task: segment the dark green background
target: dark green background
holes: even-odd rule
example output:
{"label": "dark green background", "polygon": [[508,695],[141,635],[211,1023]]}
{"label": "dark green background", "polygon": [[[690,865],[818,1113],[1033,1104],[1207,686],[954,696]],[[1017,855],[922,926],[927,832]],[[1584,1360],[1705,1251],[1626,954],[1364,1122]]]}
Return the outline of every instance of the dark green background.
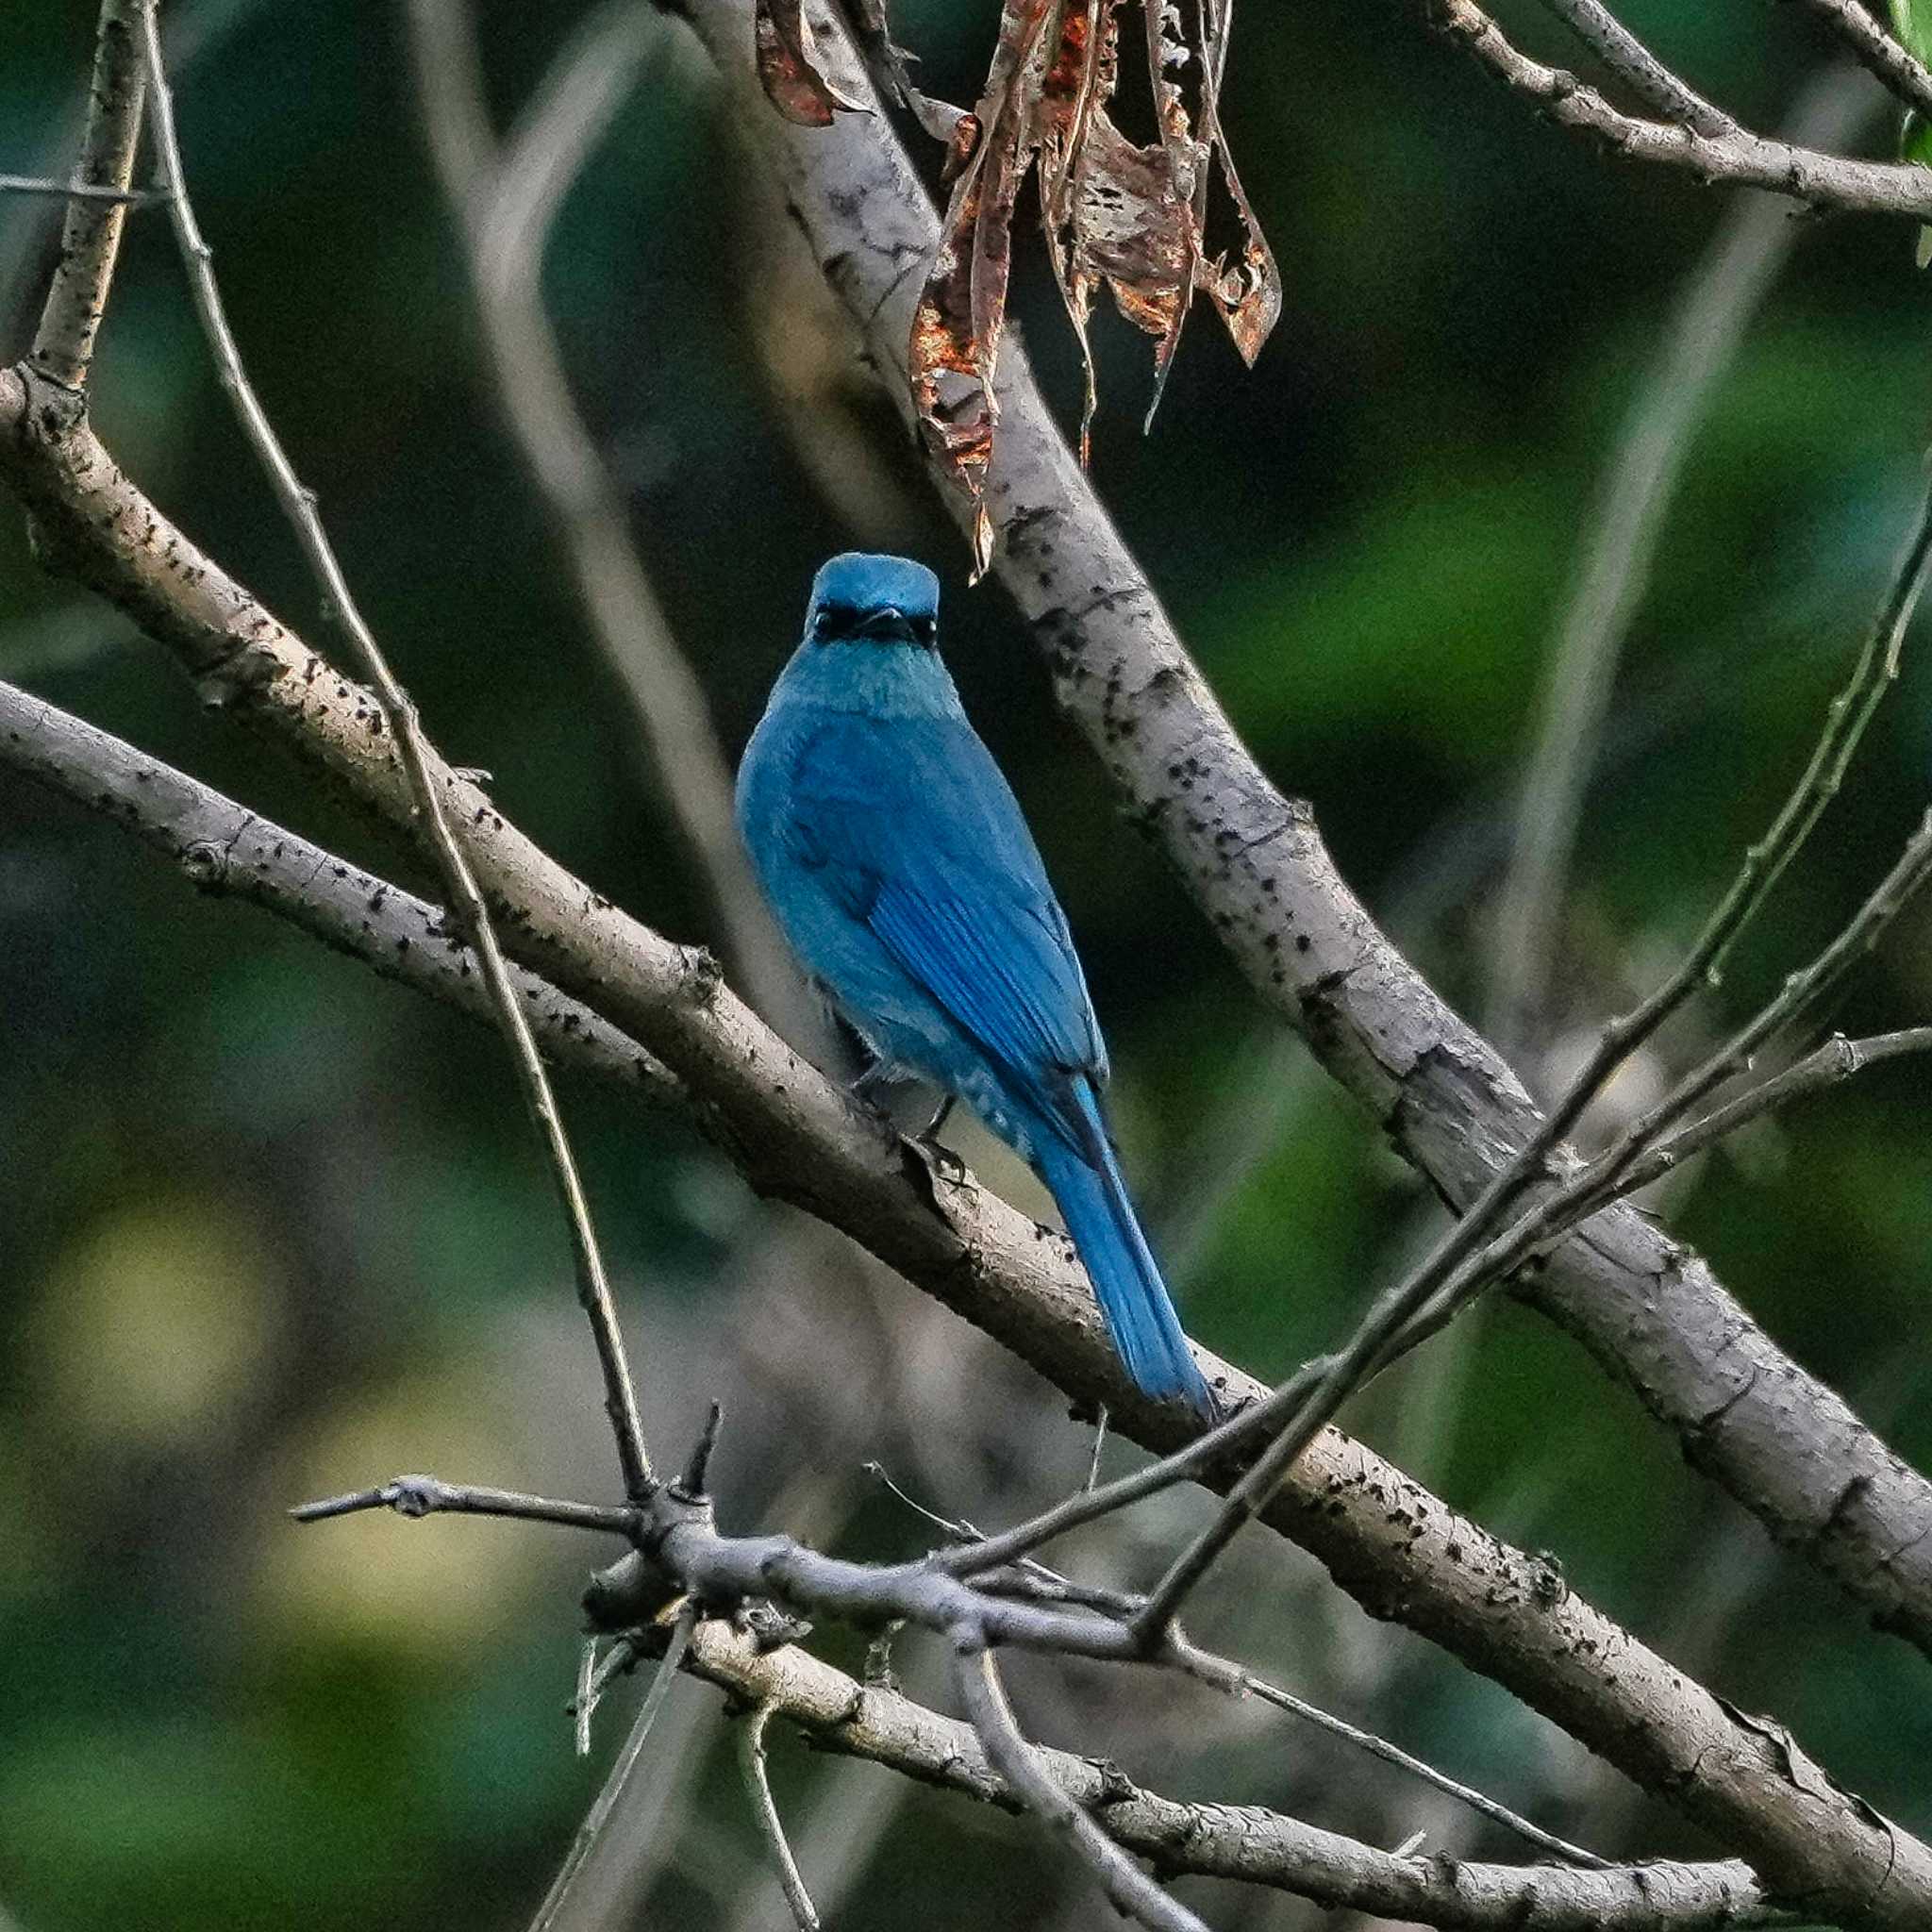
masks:
{"label": "dark green background", "polygon": [[[570,1755],[576,1580],[600,1553],[553,1532],[391,1521],[296,1532],[278,1514],[303,1497],[404,1469],[608,1493],[602,1421],[562,1238],[499,1043],[259,915],[195,900],[177,877],[101,821],[0,778],[0,1907],[26,1927],[516,1926],[526,1920],[628,1717],[608,1711],[585,1767]],[[1224,120],[1281,265],[1280,328],[1251,376],[1204,312],[1148,440],[1144,341],[1105,317],[1097,479],[1186,637],[1272,776],[1309,798],[1350,881],[1432,978],[1478,1014],[1491,977],[1485,910],[1507,854],[1509,802],[1596,479],[1724,198],[1598,158],[1424,35],[1417,8],[1322,4],[1241,10]],[[1427,1227],[1430,1209],[1397,1165],[1221,958],[1053,709],[1041,668],[996,588],[963,589],[962,550],[920,480],[890,408],[775,262],[791,247],[722,125],[704,58],[676,27],[571,198],[546,278],[581,404],[621,476],[641,555],[734,757],[793,634],[811,569],[827,550],[860,542],[915,550],[941,570],[950,655],[1032,818],[1086,958],[1118,1066],[1117,1112],[1156,1240],[1203,1340],[1273,1375],[1337,1336]],[[425,168],[397,13],[373,0],[169,8],[203,42],[179,77],[190,181],[260,392],[325,512],[368,616],[453,759],[567,865],[662,931],[702,941],[707,898],[641,771],[539,508],[498,428],[441,201]],[[1702,426],[1633,630],[1590,794],[1548,1033],[1559,1040],[1653,982],[1800,765],[1910,514],[1926,426],[1929,283],[1904,225],[1813,223]],[[806,1529],[854,1554],[906,1553],[924,1530],[858,1466],[874,1455],[935,1506],[996,1522],[1074,1479],[1085,1441],[1041,1388],[835,1241],[806,1250],[675,1125],[567,1084],[564,1098],[668,1457],[717,1391],[734,1394],[726,1518]],[[1682,1467],[1672,1445],[1574,1347],[1514,1307],[1491,1310],[1349,1419],[1434,1488],[1495,1528],[1560,1557],[1573,1583],[1718,1690],[1776,1713],[1838,1776],[1920,1830],[1932,1828],[1927,1672]],[[1680,1185],[1672,1221],[1782,1344],[1924,1466],[1932,1463],[1932,1139],[1909,1063],[1753,1136]],[[1285,1546],[1244,1553],[1203,1632],[1606,1851],[1710,1851],[1573,1745],[1419,1641],[1371,1624]],[[203,544],[318,641],[327,636],[208,365],[158,216],[133,222],[96,383],[102,434],[133,475]],[[1018,1673],[1031,1723],[1166,1788],[1295,1807],[1388,1844],[1426,1827],[1441,1847],[1512,1857],[1511,1842],[1284,1720],[1119,1678]],[[37,571],[19,517],[0,510],[0,672],[371,864],[407,863],[275,753],[200,711],[173,668],[113,613]],[[1022,1827],[880,1774],[829,1772],[774,1733],[775,1777],[809,1876],[842,1824],[863,1843],[833,1924],[974,1925],[1023,1909],[1048,1924],[1113,1923]],[[1932,696],[1910,656],[1851,786],[1721,989],[1664,1040],[1674,1066],[1844,918],[1925,805]],[[680,1686],[651,1924],[781,1924],[716,1718],[718,1698]],[[1774,124],[1824,50],[1796,8],[1651,1],[1625,16],[1736,112]],[[0,169],[42,169],[87,66],[92,9],[43,0],[0,9]],[[1924,911],[1908,912],[1832,1018],[1856,1031],[1907,1024],[1932,1010]],[[936,91],[965,99],[991,44],[988,4],[907,6],[895,16]],[[0,205],[1,354],[29,336],[55,230],[47,205]],[[578,11],[489,3],[481,9],[491,85],[507,116]],[[1022,250],[1014,309],[1058,401],[1077,408],[1076,365],[1036,243]],[[1189,1507],[1154,1512],[1091,1560],[1144,1581]],[[1191,1888],[1220,1924],[1312,1924],[1313,1907]]]}

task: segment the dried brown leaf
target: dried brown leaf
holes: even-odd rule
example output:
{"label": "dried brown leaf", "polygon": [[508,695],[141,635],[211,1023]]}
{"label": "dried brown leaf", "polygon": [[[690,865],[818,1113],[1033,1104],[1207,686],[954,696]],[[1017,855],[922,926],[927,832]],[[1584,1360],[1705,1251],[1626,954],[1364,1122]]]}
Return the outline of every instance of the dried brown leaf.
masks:
{"label": "dried brown leaf", "polygon": [[1224,182],[1242,228],[1241,261],[1231,268],[1219,257],[1209,266],[1202,285],[1219,309],[1243,362],[1252,367],[1280,314],[1283,291],[1277,267],[1239,178],[1219,119],[1219,92],[1227,56],[1232,0],[1201,0],[1201,129],[1219,162]]}
{"label": "dried brown leaf", "polygon": [[842,93],[824,74],[819,61],[814,38],[801,0],[756,0],[754,18],[757,67],[764,91],[777,111],[795,125],[829,126],[837,111],[870,112],[865,103]]}
{"label": "dried brown leaf", "polygon": [[960,122],[948,153],[948,167],[957,171],[935,260],[915,309],[908,366],[921,432],[933,458],[974,504],[974,578],[990,563],[992,529],[983,503],[998,412],[994,386],[1010,271],[1011,224],[1017,197],[1039,142],[1035,115],[1041,75],[1042,31],[1057,0],[1004,0],[999,42],[976,113]]}
{"label": "dried brown leaf", "polygon": [[[1142,0],[1147,68],[1159,137],[1143,148],[1124,136],[1108,111],[1119,80],[1119,0],[1003,0],[999,40],[978,107],[949,129],[944,178],[951,190],[940,248],[916,308],[909,355],[912,391],[923,435],[937,462],[975,506],[975,575],[990,549],[983,498],[994,456],[997,411],[994,390],[1011,270],[1012,219],[1027,172],[1038,162],[1041,210],[1053,270],[1082,353],[1087,383],[1079,448],[1086,463],[1098,395],[1089,333],[1095,290],[1105,284],[1122,314],[1154,339],[1157,407],[1197,288],[1221,313],[1241,354],[1251,364],[1280,312],[1278,272],[1233,166],[1218,118],[1232,0],[1195,0],[1191,42],[1175,0]],[[1207,252],[1209,184],[1218,175],[1241,226],[1237,257]],[[886,37],[880,0],[860,0],[870,33]]]}

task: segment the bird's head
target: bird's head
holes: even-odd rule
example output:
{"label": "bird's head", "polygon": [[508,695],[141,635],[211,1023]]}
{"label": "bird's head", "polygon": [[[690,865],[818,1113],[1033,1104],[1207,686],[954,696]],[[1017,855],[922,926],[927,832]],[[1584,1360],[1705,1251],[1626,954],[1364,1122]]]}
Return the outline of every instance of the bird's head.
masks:
{"label": "bird's head", "polygon": [[938,579],[927,567],[897,556],[851,552],[833,557],[817,572],[806,620],[806,640],[810,644],[910,645],[931,650],[937,643]]}

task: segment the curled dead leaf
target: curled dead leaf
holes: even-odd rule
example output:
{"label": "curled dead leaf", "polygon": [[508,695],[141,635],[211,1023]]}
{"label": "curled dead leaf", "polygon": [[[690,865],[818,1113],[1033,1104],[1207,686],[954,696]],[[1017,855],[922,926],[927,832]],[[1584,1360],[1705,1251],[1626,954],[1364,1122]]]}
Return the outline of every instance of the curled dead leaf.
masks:
{"label": "curled dead leaf", "polygon": [[[1038,164],[1040,209],[1055,275],[1080,344],[1087,376],[1079,451],[1087,462],[1098,395],[1088,333],[1095,291],[1106,285],[1122,315],[1155,339],[1154,415],[1196,290],[1219,311],[1241,358],[1251,365],[1280,314],[1280,275],[1229,156],[1219,115],[1232,0],[1195,0],[1191,37],[1175,0],[1144,0],[1145,58],[1158,138],[1143,147],[1125,137],[1108,111],[1120,80],[1119,0],[1003,0],[998,41],[980,102],[948,129],[943,181],[951,188],[939,248],[916,307],[908,357],[910,384],[921,432],[934,461],[973,505],[975,577],[991,554],[984,495],[995,458],[997,370],[1011,270],[1012,223],[1026,175]],[[1208,245],[1210,190],[1218,182],[1241,232],[1234,258]],[[863,0],[872,31],[885,33],[876,0]]]}
{"label": "curled dead leaf", "polygon": [[811,28],[804,13],[803,0],[756,0],[754,17],[757,69],[767,97],[781,115],[799,125],[829,126],[837,111],[870,112],[866,104],[840,91],[823,71]]}

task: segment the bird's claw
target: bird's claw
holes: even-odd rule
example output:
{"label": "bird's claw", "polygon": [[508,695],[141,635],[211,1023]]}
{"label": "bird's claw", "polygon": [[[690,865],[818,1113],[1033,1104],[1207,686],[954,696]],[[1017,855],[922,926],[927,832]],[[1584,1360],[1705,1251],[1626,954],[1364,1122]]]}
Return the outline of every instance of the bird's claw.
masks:
{"label": "bird's claw", "polygon": [[937,1177],[953,1186],[962,1185],[967,1175],[967,1166],[958,1154],[943,1145],[928,1131],[910,1137],[911,1143],[921,1154]]}

